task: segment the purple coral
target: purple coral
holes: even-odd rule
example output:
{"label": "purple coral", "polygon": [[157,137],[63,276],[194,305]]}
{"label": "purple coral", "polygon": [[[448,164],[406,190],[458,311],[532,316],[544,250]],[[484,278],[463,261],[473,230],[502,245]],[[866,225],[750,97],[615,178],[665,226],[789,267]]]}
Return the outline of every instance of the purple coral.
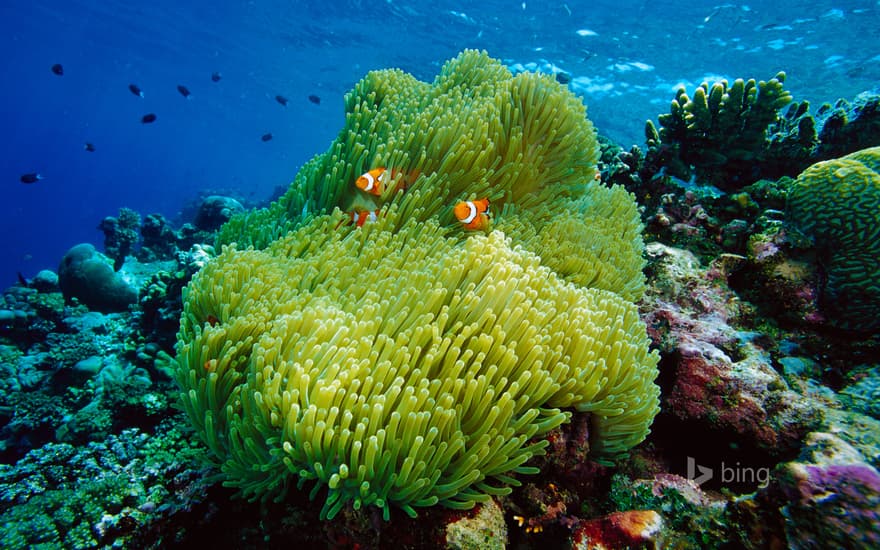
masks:
{"label": "purple coral", "polygon": [[793,482],[785,491],[790,503],[782,509],[787,521],[786,529],[789,543],[793,548],[880,548],[880,474],[872,467],[864,463],[856,464],[804,465],[790,465]]}

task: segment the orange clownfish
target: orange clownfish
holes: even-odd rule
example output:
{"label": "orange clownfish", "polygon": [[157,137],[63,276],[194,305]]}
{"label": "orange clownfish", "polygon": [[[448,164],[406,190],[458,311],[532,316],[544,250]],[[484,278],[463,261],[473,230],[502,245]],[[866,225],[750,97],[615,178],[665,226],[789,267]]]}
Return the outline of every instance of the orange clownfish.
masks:
{"label": "orange clownfish", "polygon": [[467,230],[482,230],[488,228],[489,224],[489,200],[485,198],[471,201],[463,201],[456,204],[453,210],[455,216],[464,226]]}
{"label": "orange clownfish", "polygon": [[[396,169],[388,169],[384,167],[379,167],[366,172],[356,179],[355,184],[357,188],[365,192],[376,196],[380,196],[385,192],[386,186],[390,181],[398,177],[401,172]],[[409,183],[416,178],[411,175],[405,177],[399,182],[395,191],[407,189]]]}
{"label": "orange clownfish", "polygon": [[[379,210],[366,210],[362,211],[353,211],[347,214],[349,225],[354,225],[359,228],[368,222],[372,222],[378,219]],[[337,229],[347,220],[342,220],[337,225],[335,229]]]}

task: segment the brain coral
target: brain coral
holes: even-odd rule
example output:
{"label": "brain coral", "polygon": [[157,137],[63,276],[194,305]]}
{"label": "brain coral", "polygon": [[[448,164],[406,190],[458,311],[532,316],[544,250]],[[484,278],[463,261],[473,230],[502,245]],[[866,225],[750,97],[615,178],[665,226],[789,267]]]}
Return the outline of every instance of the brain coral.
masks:
{"label": "brain coral", "polygon": [[876,316],[880,308],[880,172],[880,146],[855,152],[842,158],[816,163],[799,175],[789,192],[787,202],[787,219],[792,227],[815,243],[818,259],[824,270],[826,282],[822,294],[821,307],[831,324],[844,328],[864,330],[873,330],[880,327],[880,317]]}
{"label": "brain coral", "polygon": [[[312,496],[325,495],[322,517],[333,518],[345,505],[401,508],[411,515],[421,506],[469,507],[518,485],[517,474],[536,473],[526,462],[547,446],[540,436],[567,420],[570,409],[592,413],[591,450],[598,459],[616,457],[643,440],[658,409],[657,362],[633,303],[643,292],[640,226],[634,200],[624,191],[595,183],[596,139],[581,102],[550,78],[532,74],[513,75],[486,54],[467,50],[446,65],[431,86],[395,70],[370,72],[346,98],[346,125],[328,151],[306,164],[283,197],[268,208],[235,218],[223,229],[224,252],[195,276],[186,290],[175,364],[182,405],[227,481],[249,498],[280,498],[292,484],[312,484]],[[450,213],[458,199],[491,197],[495,230],[466,233]],[[393,167],[408,187],[371,197],[354,188],[356,176],[376,166]],[[358,228],[347,223],[349,211],[380,209],[377,219]]]}

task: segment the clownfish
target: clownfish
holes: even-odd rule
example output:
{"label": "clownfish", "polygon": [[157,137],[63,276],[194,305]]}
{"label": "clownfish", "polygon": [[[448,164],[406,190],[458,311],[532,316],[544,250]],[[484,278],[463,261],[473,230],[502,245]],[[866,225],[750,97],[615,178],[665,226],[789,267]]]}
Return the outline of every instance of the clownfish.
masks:
{"label": "clownfish", "polygon": [[[359,228],[368,222],[372,222],[378,219],[379,210],[365,210],[363,211],[353,211],[347,214],[348,222],[349,225],[354,225]],[[347,220],[342,220],[337,225],[335,229],[337,229]]]}
{"label": "clownfish", "polygon": [[[390,180],[397,178],[401,172],[395,169],[390,170],[384,167],[377,167],[365,173],[358,177],[355,183],[356,187],[365,192],[376,196],[380,196],[385,192],[386,186]],[[399,182],[395,191],[402,190],[406,190],[409,184],[417,178],[412,175],[405,177]]]}
{"label": "clownfish", "polygon": [[459,222],[463,224],[465,229],[472,230],[482,230],[488,228],[489,224],[489,200],[485,198],[471,201],[462,201],[455,205],[453,212]]}

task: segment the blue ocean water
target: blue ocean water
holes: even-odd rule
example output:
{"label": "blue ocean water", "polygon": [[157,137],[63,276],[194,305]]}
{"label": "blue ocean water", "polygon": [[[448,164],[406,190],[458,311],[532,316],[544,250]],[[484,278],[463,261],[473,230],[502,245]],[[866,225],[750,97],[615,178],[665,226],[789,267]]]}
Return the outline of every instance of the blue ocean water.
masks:
{"label": "blue ocean water", "polygon": [[[127,206],[145,215],[157,211],[179,225],[179,213],[204,190],[237,195],[254,204],[269,197],[277,186],[288,184],[304,161],[326,149],[343,122],[343,94],[369,70],[395,66],[431,81],[443,62],[465,48],[479,48],[515,67],[565,72],[572,77],[570,86],[582,96],[599,131],[626,146],[643,142],[644,121],[666,111],[678,84],[690,89],[704,80],[743,78],[770,79],[781,69],[796,100],[832,101],[874,88],[880,80],[880,3],[875,0],[797,2],[790,0],[750,3],[643,1],[636,2],[436,1],[349,1],[153,2],[71,0],[0,3],[0,42],[3,59],[0,104],[4,144],[0,151],[0,173],[3,181],[0,222],[0,283],[11,284],[19,271],[28,278],[43,268],[55,269],[65,250],[80,242],[102,243],[99,221]],[[19,182],[25,173],[38,173],[44,178],[30,185]],[[140,122],[147,112],[157,115],[154,124]],[[128,90],[134,83],[144,92],[141,98]],[[178,91],[178,84],[192,91],[187,99]],[[63,65],[62,76],[52,73],[54,63]],[[285,107],[275,100],[278,94],[290,100]]]}

